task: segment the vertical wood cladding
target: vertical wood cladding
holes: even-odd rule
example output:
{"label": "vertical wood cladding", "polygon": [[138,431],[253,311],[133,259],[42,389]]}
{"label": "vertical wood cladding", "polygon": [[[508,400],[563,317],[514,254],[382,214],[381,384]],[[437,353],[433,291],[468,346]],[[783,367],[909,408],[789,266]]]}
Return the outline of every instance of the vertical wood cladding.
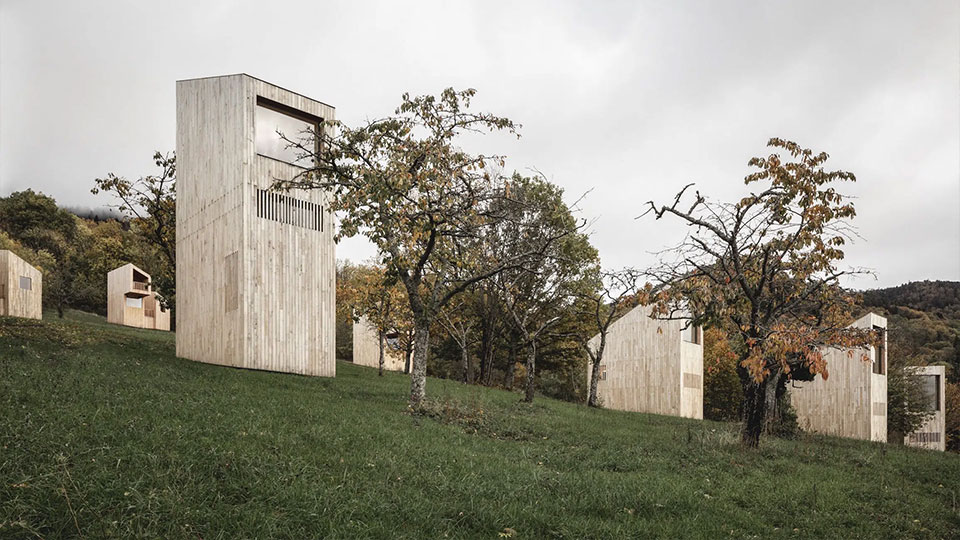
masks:
{"label": "vertical wood cladding", "polygon": [[9,250],[0,250],[0,316],[7,316],[36,319],[42,319],[42,297],[43,277],[40,271]]}
{"label": "vertical wood cladding", "polygon": [[[606,374],[598,382],[598,394],[604,407],[613,409],[703,419],[703,345],[684,341],[681,334],[686,321],[651,319],[649,307],[638,306],[613,323],[609,331],[601,369]],[[591,339],[590,346],[595,347],[599,344],[599,335]],[[586,383],[590,383],[591,371],[588,366]],[[696,338],[700,337],[699,329],[694,329]]]}
{"label": "vertical wood cladding", "polygon": [[945,387],[946,367],[942,366],[926,366],[910,368],[916,376],[936,378],[935,390],[937,394],[932,401],[934,413],[920,428],[904,437],[904,444],[932,450],[945,451],[946,447],[945,435]]}
{"label": "vertical wood cladding", "polygon": [[255,117],[258,97],[321,119],[334,119],[334,108],[244,74],[177,82],[177,151],[178,161],[177,256],[178,317],[177,354],[187,359],[238,367],[323,376],[335,376],[334,345],[335,262],[333,236],[326,194],[320,190],[277,192],[270,190],[275,181],[292,179],[304,169],[257,153]]}
{"label": "vertical wood cladding", "polygon": [[[885,353],[878,356],[876,347],[844,349],[840,348],[831,348],[821,351],[826,362],[829,375],[826,380],[819,376],[813,381],[791,383],[789,390],[791,403],[796,411],[801,428],[810,431],[850,438],[885,442],[887,438],[887,418],[886,343],[879,349]],[[888,328],[886,319],[870,312],[849,326],[859,328]],[[873,365],[879,363],[883,374],[874,373]]]}
{"label": "vertical wood cladding", "polygon": [[[352,334],[353,338],[353,363],[374,368],[379,368],[379,336],[376,329],[365,317],[361,317],[358,321],[353,324]],[[405,370],[405,361],[404,352],[387,345],[385,349],[384,361],[386,370],[401,371]]]}
{"label": "vertical wood cladding", "polygon": [[[170,331],[170,312],[162,309],[156,299],[157,291],[152,290],[152,280],[151,276],[133,264],[126,264],[107,273],[107,322],[134,327]],[[135,299],[135,302],[128,302],[128,299]]]}

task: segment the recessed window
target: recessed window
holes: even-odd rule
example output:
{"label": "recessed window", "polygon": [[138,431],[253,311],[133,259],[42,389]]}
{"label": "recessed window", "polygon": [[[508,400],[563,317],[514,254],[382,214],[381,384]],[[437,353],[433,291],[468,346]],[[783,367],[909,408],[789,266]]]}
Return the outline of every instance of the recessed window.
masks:
{"label": "recessed window", "polygon": [[28,290],[32,290],[32,278],[25,276],[20,276],[19,281],[19,285],[21,289]]}
{"label": "recessed window", "polygon": [[925,410],[930,411],[939,411],[941,398],[940,393],[940,375],[920,375],[921,385],[923,391],[925,402]]}
{"label": "recessed window", "polygon": [[696,344],[700,344],[700,328],[691,324],[681,329],[682,338],[684,342]]}
{"label": "recessed window", "polygon": [[872,368],[872,372],[876,374],[885,374],[886,350],[886,331],[883,327],[875,326],[873,328],[878,335],[879,343],[875,348],[875,356]]}
{"label": "recessed window", "polygon": [[126,306],[133,308],[143,308],[143,297],[126,297]]}
{"label": "recessed window", "polygon": [[311,166],[313,158],[301,149],[291,145],[291,141],[302,144],[312,153],[316,148],[315,134],[319,129],[320,119],[308,114],[258,96],[255,111],[255,136],[256,152],[261,155],[306,168]]}

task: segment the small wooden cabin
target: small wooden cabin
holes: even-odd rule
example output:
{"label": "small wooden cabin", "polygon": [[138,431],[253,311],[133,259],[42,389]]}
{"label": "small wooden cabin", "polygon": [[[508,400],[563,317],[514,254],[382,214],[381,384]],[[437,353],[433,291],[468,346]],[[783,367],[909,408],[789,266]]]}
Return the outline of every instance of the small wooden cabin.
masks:
{"label": "small wooden cabin", "polygon": [[[686,320],[668,320],[650,318],[651,307],[638,306],[613,323],[607,335],[607,343],[600,368],[600,379],[598,383],[598,395],[604,407],[619,410],[650,413],[699,419],[703,419],[703,337],[701,328],[690,326]],[[590,346],[596,347],[600,338],[599,334],[590,341]],[[592,372],[588,364],[587,383],[589,387]]]}
{"label": "small wooden cabin", "polygon": [[8,316],[42,320],[42,273],[34,267],[9,250],[0,250],[0,316]]}
{"label": "small wooden cabin", "polygon": [[186,359],[228,366],[329,377],[335,376],[335,254],[333,217],[324,190],[273,191],[275,180],[291,180],[308,169],[312,163],[282,139],[302,140],[306,133],[329,128],[324,121],[335,119],[334,107],[244,74],[177,81],[176,85],[177,121],[177,200],[176,205],[177,355]]}
{"label": "small wooden cabin", "polygon": [[[353,363],[370,367],[379,368],[379,334],[375,326],[369,322],[367,318],[362,317],[353,324]],[[404,371],[406,363],[405,353],[399,346],[397,333],[388,333],[385,340],[384,363],[384,369],[392,371]]]}
{"label": "small wooden cabin", "polygon": [[794,381],[789,384],[790,398],[802,429],[825,434],[865,440],[887,442],[887,318],[869,312],[849,326],[859,328],[871,328],[882,334],[882,346],[855,349],[831,348],[822,352],[827,364],[828,378],[817,377],[812,381],[802,382]]}
{"label": "small wooden cabin", "polygon": [[945,451],[946,447],[945,418],[945,379],[946,371],[944,366],[924,366],[910,368],[914,375],[920,378],[926,399],[927,409],[934,413],[920,428],[904,437],[904,444],[932,450]]}
{"label": "small wooden cabin", "polygon": [[107,322],[134,327],[170,331],[170,312],[162,306],[158,298],[158,293],[153,289],[151,276],[133,264],[126,264],[107,273]]}

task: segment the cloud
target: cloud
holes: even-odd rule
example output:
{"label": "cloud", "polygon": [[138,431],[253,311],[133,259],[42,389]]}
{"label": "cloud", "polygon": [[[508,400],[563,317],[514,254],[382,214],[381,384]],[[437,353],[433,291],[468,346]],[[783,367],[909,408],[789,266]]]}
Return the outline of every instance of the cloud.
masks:
{"label": "cloud", "polygon": [[[109,172],[131,176],[150,173],[152,152],[175,147],[174,80],[242,71],[335,105],[340,119],[352,123],[393,112],[402,92],[435,93],[448,86],[478,88],[477,107],[516,119],[524,125],[521,141],[498,136],[470,142],[510,155],[510,165],[522,170],[535,166],[565,188],[571,199],[592,189],[583,206],[585,216],[598,217],[592,238],[607,265],[645,265],[654,261],[650,253],[679,240],[684,228],[664,221],[634,219],[647,199],[665,200],[691,180],[712,197],[727,199],[740,195],[748,158],[766,153],[765,140],[777,135],[832,154],[832,166],[854,171],[860,180],[847,191],[856,196],[862,241],[847,251],[850,264],[875,268],[880,280],[863,285],[894,285],[911,279],[960,279],[960,7],[954,2],[895,3],[891,2],[718,3],[714,2],[272,2],[172,2],[154,5],[119,2],[4,2],[0,13],[0,194],[33,186],[67,205],[94,206],[106,202],[88,193],[93,179]],[[360,261],[373,253],[365,242],[354,238],[339,245],[337,255]]]}

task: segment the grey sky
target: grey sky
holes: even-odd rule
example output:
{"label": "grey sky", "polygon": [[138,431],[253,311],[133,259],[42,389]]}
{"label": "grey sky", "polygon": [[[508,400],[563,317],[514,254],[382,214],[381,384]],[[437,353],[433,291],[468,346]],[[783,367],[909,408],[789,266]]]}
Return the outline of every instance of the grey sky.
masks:
{"label": "grey sky", "polygon": [[[854,171],[859,181],[844,191],[857,197],[858,226],[864,239],[849,249],[847,263],[875,268],[879,279],[854,282],[857,287],[890,286],[917,279],[960,279],[960,3],[954,1],[888,2],[367,2],[54,2],[3,0],[0,4],[0,195],[30,187],[53,196],[63,205],[100,206],[106,201],[88,193],[94,178],[109,172],[130,176],[152,173],[151,154],[175,147],[175,79],[245,72],[336,106],[339,119],[351,123],[393,112],[402,92],[435,93],[447,86],[478,88],[477,108],[505,115],[523,124],[521,141],[489,137],[483,150],[508,153],[513,169],[537,168],[566,190],[571,199],[593,188],[583,205],[584,217],[597,217],[592,238],[607,266],[649,265],[652,252],[680,239],[683,228],[650,219],[634,220],[646,199],[666,200],[688,181],[715,198],[728,199],[740,195],[748,157],[765,154],[765,140],[776,135],[831,154],[831,166]],[[366,242],[354,238],[338,246],[338,257],[361,260],[373,254]]]}

